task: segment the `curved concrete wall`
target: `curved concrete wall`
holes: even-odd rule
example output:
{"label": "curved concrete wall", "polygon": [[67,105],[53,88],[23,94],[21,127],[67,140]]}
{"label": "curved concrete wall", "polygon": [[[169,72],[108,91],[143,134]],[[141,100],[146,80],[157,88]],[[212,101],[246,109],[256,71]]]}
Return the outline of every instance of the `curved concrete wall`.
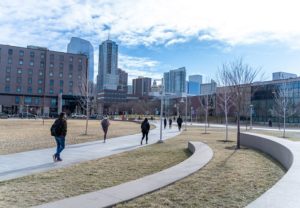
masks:
{"label": "curved concrete wall", "polygon": [[281,163],[288,171],[273,187],[268,190],[258,198],[252,202],[246,207],[251,208],[266,208],[270,207],[275,208],[293,208],[300,207],[300,196],[299,198],[300,190],[300,143],[296,142],[292,142],[285,139],[278,138],[270,136],[263,135],[251,133],[241,133],[241,145],[251,148],[256,149],[268,154]]}

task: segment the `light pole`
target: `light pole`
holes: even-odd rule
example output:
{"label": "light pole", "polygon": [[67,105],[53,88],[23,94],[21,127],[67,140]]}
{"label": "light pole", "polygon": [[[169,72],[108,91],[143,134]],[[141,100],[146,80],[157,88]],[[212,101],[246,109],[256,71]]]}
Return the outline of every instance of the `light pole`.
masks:
{"label": "light pole", "polygon": [[192,117],[193,107],[191,106],[190,116],[191,124],[192,126]]}
{"label": "light pole", "polygon": [[254,105],[250,104],[250,130],[252,130],[252,114],[253,106]]}
{"label": "light pole", "polygon": [[164,87],[162,79],[161,78],[162,83],[161,84],[161,101],[160,116],[160,138],[158,142],[156,143],[163,143],[162,136],[162,132],[163,118],[162,113],[163,115],[163,109],[164,95],[165,91],[164,93]]}

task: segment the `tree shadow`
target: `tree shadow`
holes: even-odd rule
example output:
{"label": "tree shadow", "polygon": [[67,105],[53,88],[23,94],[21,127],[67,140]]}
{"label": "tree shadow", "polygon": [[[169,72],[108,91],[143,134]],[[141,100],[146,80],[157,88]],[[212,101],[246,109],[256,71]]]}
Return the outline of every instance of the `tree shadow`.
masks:
{"label": "tree shadow", "polygon": [[228,143],[232,143],[237,141],[229,140],[217,140],[217,142]]}
{"label": "tree shadow", "polygon": [[240,149],[237,149],[237,146],[235,145],[231,146],[226,146],[225,149],[230,150],[236,150],[234,151],[241,150],[245,150],[249,148],[242,146],[240,146]]}

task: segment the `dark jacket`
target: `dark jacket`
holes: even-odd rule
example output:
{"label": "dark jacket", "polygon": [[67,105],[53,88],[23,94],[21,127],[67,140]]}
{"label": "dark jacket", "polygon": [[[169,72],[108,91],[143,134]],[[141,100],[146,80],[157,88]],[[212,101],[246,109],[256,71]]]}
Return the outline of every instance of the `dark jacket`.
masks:
{"label": "dark jacket", "polygon": [[148,121],[143,121],[141,125],[141,128],[142,132],[146,132],[144,133],[149,132],[150,128],[150,125]]}
{"label": "dark jacket", "polygon": [[57,125],[57,129],[56,132],[58,136],[62,136],[65,137],[67,133],[67,121],[64,119],[56,119],[55,121],[55,125]]}
{"label": "dark jacket", "polygon": [[110,124],[108,119],[103,119],[101,122],[102,129],[105,131],[107,131]]}
{"label": "dark jacket", "polygon": [[178,117],[177,120],[177,124],[180,125],[181,125],[183,121],[181,117]]}

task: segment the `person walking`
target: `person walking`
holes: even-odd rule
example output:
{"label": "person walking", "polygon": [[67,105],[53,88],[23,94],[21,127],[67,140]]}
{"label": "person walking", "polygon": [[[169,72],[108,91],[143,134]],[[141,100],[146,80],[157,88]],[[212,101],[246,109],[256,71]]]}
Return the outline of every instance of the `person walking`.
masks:
{"label": "person walking", "polygon": [[180,115],[177,119],[177,121],[179,132],[181,129],[181,128],[183,121]]}
{"label": "person walking", "polygon": [[172,120],[173,119],[169,118],[169,127],[171,130],[172,126]]}
{"label": "person walking", "polygon": [[105,116],[101,122],[101,124],[104,134],[104,141],[103,141],[105,144],[107,136],[108,128],[110,124],[110,123],[107,116]]}
{"label": "person walking", "polygon": [[142,146],[143,140],[146,136],[146,144],[148,144],[148,134],[150,129],[150,125],[147,118],[145,118],[141,125],[142,136],[141,143]]}
{"label": "person walking", "polygon": [[55,162],[62,161],[62,157],[61,159],[60,154],[62,152],[65,147],[65,139],[67,132],[67,126],[66,115],[63,111],[59,114],[59,118],[55,120],[55,121],[51,128],[51,135],[54,136],[55,140],[57,145],[56,152],[53,156],[53,161]]}
{"label": "person walking", "polygon": [[164,119],[164,129],[166,129],[167,123],[167,119],[165,117]]}

